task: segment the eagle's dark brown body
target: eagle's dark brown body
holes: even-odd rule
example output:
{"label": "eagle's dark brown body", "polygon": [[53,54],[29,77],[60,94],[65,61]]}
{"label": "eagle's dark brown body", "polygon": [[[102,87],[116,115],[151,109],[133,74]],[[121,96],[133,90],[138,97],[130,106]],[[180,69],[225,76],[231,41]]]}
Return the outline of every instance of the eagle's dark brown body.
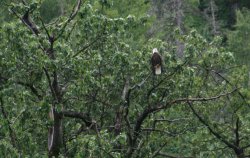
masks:
{"label": "eagle's dark brown body", "polygon": [[153,52],[151,59],[152,69],[154,75],[158,75],[161,74],[162,68],[162,58],[160,54],[159,54],[157,49],[155,48],[154,47]]}

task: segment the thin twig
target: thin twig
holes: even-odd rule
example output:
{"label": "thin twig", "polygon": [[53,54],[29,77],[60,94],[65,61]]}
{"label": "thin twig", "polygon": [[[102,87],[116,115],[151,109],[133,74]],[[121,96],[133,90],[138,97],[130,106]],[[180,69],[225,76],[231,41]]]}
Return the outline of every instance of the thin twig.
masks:
{"label": "thin twig", "polygon": [[45,25],[44,22],[41,17],[39,18],[46,33],[48,37],[49,40],[51,37],[48,30]]}

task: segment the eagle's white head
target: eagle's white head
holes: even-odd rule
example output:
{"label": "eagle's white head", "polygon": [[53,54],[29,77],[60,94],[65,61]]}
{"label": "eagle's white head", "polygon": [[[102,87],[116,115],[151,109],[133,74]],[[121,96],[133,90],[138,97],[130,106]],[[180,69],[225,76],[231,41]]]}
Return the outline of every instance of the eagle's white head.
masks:
{"label": "eagle's white head", "polygon": [[156,48],[154,48],[152,52],[152,54],[157,53],[158,53],[158,49]]}

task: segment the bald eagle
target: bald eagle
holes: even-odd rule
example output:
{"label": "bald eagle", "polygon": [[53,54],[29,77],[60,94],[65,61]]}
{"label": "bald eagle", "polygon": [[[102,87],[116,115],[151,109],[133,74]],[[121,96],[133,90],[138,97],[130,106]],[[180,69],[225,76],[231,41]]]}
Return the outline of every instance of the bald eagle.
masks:
{"label": "bald eagle", "polygon": [[160,75],[162,71],[162,58],[157,49],[158,48],[154,48],[152,54],[151,61],[153,74],[156,75]]}

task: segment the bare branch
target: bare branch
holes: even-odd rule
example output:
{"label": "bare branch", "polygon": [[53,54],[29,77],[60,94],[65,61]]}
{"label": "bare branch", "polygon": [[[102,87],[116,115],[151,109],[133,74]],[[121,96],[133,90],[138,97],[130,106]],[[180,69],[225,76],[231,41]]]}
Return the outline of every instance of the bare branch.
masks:
{"label": "bare branch", "polygon": [[78,0],[77,4],[74,9],[74,10],[71,14],[68,20],[69,22],[74,19],[74,18],[77,14],[80,8],[82,1],[83,0]]}
{"label": "bare branch", "polygon": [[78,0],[77,4],[72,11],[71,15],[69,17],[64,24],[62,28],[60,33],[59,34],[55,39],[55,41],[59,38],[61,37],[65,30],[65,29],[70,22],[74,19],[78,12],[80,8],[82,1],[83,0]]}
{"label": "bare branch", "polygon": [[187,103],[194,114],[199,120],[201,123],[205,125],[208,129],[216,138],[224,143],[230,148],[235,150],[236,148],[237,150],[237,146],[233,144],[226,140],[226,138],[225,138],[219,134],[219,133],[212,129],[212,127],[198,114],[193,107],[191,101],[187,101]]}
{"label": "bare branch", "polygon": [[215,100],[225,96],[227,96],[237,91],[239,89],[237,88],[229,92],[221,94],[216,96],[204,98],[181,98],[168,102],[164,105],[160,105],[160,106],[154,108],[156,112],[156,110],[158,110],[165,109],[169,107],[174,104],[178,103],[187,102],[205,102]]}
{"label": "bare branch", "polygon": [[41,19],[43,18],[39,18],[46,33],[49,39],[51,38],[51,37],[47,28],[45,25],[43,20]]}

